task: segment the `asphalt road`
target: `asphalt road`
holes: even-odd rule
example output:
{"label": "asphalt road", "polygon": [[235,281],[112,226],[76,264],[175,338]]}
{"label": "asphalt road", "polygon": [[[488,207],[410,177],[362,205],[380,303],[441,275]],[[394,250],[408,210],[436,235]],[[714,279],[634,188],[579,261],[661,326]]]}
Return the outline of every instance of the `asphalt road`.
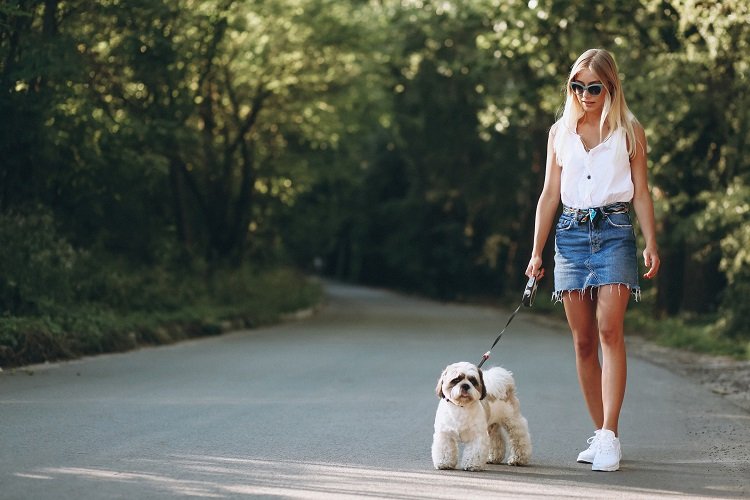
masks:
{"label": "asphalt road", "polygon": [[373,289],[329,284],[327,305],[312,318],[168,346],[0,373],[0,499],[192,498],[386,498],[405,499],[450,498],[559,498],[750,497],[750,415],[701,387],[639,359],[630,359],[628,389],[620,427],[624,458],[619,473],[596,473],[574,459],[592,430],[577,386],[571,343],[563,325],[534,317],[533,310],[524,310],[500,342],[487,366],[501,364],[515,373],[523,412],[528,419],[534,448],[531,466],[516,468],[496,464],[481,472],[433,471],[429,452],[437,399],[433,389],[444,365],[461,360],[477,362],[507,318],[508,311],[431,302]]}

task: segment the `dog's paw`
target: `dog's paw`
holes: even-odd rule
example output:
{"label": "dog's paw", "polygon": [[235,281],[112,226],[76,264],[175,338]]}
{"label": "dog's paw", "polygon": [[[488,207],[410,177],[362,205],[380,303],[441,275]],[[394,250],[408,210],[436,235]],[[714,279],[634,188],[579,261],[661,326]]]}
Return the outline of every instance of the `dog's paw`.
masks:
{"label": "dog's paw", "polygon": [[520,466],[527,465],[529,460],[528,461],[528,457],[525,457],[516,455],[512,455],[508,457],[507,465],[514,466]]}
{"label": "dog's paw", "polygon": [[483,465],[479,464],[468,464],[464,465],[463,470],[473,472],[478,472],[483,470]]}
{"label": "dog's paw", "polygon": [[501,454],[497,454],[491,451],[488,457],[487,463],[490,464],[499,464],[503,463],[504,457],[504,452],[501,456]]}
{"label": "dog's paw", "polygon": [[455,465],[454,464],[442,463],[436,463],[435,465],[434,463],[434,468],[438,470],[451,470],[455,469]]}

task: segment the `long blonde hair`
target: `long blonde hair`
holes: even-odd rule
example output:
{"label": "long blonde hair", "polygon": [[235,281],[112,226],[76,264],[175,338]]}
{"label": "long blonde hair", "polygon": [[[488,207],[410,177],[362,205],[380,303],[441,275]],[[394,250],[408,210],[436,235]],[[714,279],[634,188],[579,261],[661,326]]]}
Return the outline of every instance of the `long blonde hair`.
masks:
{"label": "long blonde hair", "polygon": [[[577,74],[584,69],[588,69],[597,75],[605,87],[604,96],[605,100],[601,116],[600,127],[600,141],[604,140],[603,134],[604,126],[608,125],[610,136],[622,126],[626,135],[627,153],[632,158],[636,153],[636,139],[633,125],[638,122],[628,107],[625,99],[614,58],[609,52],[603,49],[589,49],[579,56],[573,65],[566,83],[566,99],[562,115],[558,122],[569,130],[575,132],[580,118],[584,115],[584,111],[570,85]],[[564,143],[562,139],[564,134],[558,133],[555,139],[555,148],[558,152],[558,158]]]}

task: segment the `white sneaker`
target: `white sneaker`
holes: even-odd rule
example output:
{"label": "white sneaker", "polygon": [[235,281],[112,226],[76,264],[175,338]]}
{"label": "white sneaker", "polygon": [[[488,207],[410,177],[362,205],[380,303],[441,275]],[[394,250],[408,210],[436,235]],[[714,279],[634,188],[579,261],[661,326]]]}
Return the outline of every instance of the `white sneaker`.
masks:
{"label": "white sneaker", "polygon": [[601,429],[595,431],[595,435],[587,439],[589,446],[586,450],[580,452],[577,458],[577,462],[582,463],[593,463],[594,459],[596,455],[598,438],[601,431]]}
{"label": "white sneaker", "polygon": [[597,440],[597,450],[592,467],[592,471],[615,471],[619,470],[619,463],[622,457],[620,441],[611,430],[602,429]]}

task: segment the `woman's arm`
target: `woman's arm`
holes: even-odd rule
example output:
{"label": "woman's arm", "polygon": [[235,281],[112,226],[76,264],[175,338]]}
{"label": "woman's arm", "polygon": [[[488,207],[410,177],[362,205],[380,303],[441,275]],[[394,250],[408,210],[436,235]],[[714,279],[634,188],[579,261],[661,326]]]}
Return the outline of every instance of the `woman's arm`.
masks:
{"label": "woman's arm", "polygon": [[538,201],[536,212],[532,255],[525,274],[529,277],[534,276],[540,278],[544,276],[544,270],[542,266],[542,253],[546,244],[560,201],[561,177],[561,169],[557,161],[553,145],[556,125],[551,128],[548,138],[547,154],[544,186]]}
{"label": "woman's arm", "polygon": [[636,123],[634,127],[636,139],[636,152],[630,162],[631,168],[631,175],[634,186],[633,204],[645,242],[645,248],[643,252],[644,261],[647,271],[644,275],[645,278],[650,279],[656,276],[660,265],[656,235],[653,201],[648,186],[647,159],[647,142],[643,127]]}

